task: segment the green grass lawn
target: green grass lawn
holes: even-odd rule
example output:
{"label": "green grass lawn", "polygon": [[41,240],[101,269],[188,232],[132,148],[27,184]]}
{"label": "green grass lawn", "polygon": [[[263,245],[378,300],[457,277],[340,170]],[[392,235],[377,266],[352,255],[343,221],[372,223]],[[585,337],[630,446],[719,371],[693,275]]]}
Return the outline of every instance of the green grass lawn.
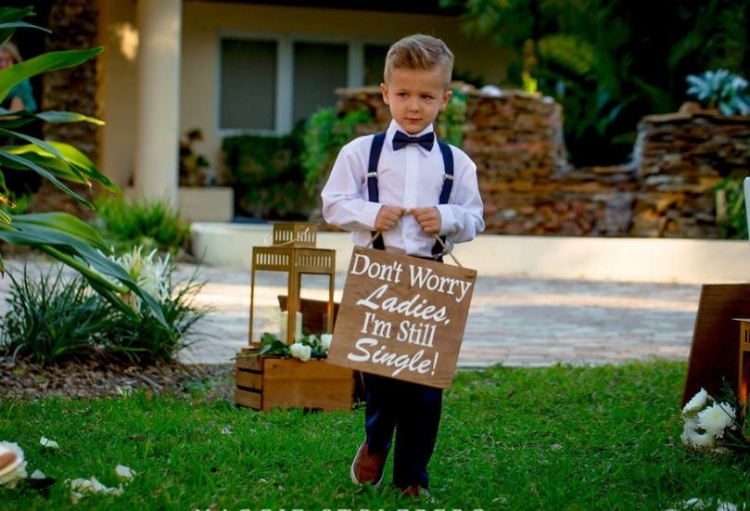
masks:
{"label": "green grass lawn", "polygon": [[[658,361],[606,367],[499,368],[459,373],[452,388],[446,392],[440,436],[430,468],[433,502],[408,501],[387,486],[378,491],[354,486],[349,479],[349,466],[363,435],[363,412],[305,413],[299,410],[265,413],[235,407],[233,402],[211,398],[207,390],[196,389],[191,399],[141,393],[124,398],[81,401],[46,399],[34,402],[6,401],[0,405],[0,440],[17,442],[25,451],[29,474],[38,469],[56,481],[46,494],[26,482],[13,489],[0,487],[0,509],[128,509],[309,510],[342,509],[580,510],[679,509],[688,498],[719,499],[738,504],[750,501],[750,485],[747,481],[750,460],[740,455],[708,455],[687,450],[681,443],[682,420],[679,413],[686,369],[685,363]],[[66,479],[95,477],[109,488],[120,484],[114,470],[121,463],[138,473],[119,496],[90,495],[73,505]],[[42,436],[60,443],[60,450],[44,449],[38,442]],[[385,478],[390,481],[390,459]]]}

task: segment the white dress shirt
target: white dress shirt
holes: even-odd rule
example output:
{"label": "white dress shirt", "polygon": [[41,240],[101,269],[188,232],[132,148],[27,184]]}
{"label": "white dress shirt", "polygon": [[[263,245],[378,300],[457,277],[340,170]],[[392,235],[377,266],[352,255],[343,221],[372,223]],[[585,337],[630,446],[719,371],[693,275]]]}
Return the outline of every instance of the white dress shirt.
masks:
{"label": "white dress shirt", "polygon": [[[343,147],[337,157],[328,180],[322,192],[323,216],[328,223],[352,232],[354,244],[367,247],[371,240],[376,217],[382,205],[399,206],[407,209],[437,206],[441,219],[440,236],[447,236],[446,245],[450,249],[453,244],[472,240],[478,232],[484,231],[483,204],[479,193],[475,165],[463,151],[451,145],[454,161],[454,181],[448,204],[438,205],[446,170],[437,140],[429,151],[415,144],[411,144],[397,151],[393,151],[392,140],[397,130],[403,131],[394,120],[389,125],[377,168],[378,177],[379,203],[369,202],[367,181],[368,163],[373,134],[356,138]],[[430,256],[435,240],[434,236],[424,233],[412,215],[404,215],[393,229],[382,233],[386,250],[417,256]],[[431,132],[434,128],[430,125],[418,135]]]}

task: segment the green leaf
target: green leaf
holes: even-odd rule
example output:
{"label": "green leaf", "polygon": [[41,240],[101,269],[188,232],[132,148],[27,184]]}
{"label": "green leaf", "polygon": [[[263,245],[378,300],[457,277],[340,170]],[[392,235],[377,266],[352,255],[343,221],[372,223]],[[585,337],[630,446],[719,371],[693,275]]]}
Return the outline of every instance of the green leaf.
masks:
{"label": "green leaf", "polygon": [[[83,153],[73,146],[65,143],[49,141],[40,143],[45,147],[49,147],[62,157],[56,159],[52,154],[35,143],[29,145],[9,147],[2,150],[7,153],[22,157],[26,160],[46,169],[53,173],[56,177],[80,184],[90,185],[93,180],[100,183],[106,188],[112,191],[117,191],[118,187],[106,176],[100,172],[96,165]],[[21,166],[16,168],[29,168],[25,161]],[[4,152],[0,152],[1,157]]]}
{"label": "green leaf", "polygon": [[72,145],[60,142],[51,142],[48,143],[57,149],[68,163],[74,166],[90,179],[96,181],[112,191],[118,191],[119,189],[106,175],[101,172],[91,159],[78,149]]}
{"label": "green leaf", "polygon": [[103,250],[107,250],[107,246],[103,239],[98,232],[88,224],[76,217],[67,213],[57,212],[50,212],[46,213],[33,213],[11,216],[14,227],[21,227],[28,224],[35,225],[42,225],[74,236],[88,244]]}
{"label": "green leaf", "polygon": [[54,123],[86,122],[89,122],[101,126],[105,124],[104,122],[98,119],[81,114],[80,113],[50,110],[36,114],[36,117],[47,122]]}
{"label": "green leaf", "polygon": [[30,24],[22,20],[26,17],[35,15],[33,6],[23,8],[2,8],[0,11],[0,44],[5,43],[18,28],[32,28],[42,30],[49,33],[50,30]]}
{"label": "green leaf", "polygon": [[19,156],[8,151],[0,151],[0,163],[4,159],[8,160],[5,163],[8,167],[22,170],[25,169],[31,169],[47,179],[69,196],[78,202],[90,208],[94,207],[86,199],[75,192],[60,181],[49,171],[30,159]]}
{"label": "green leaf", "polygon": [[0,71],[0,100],[4,99],[7,95],[11,88],[24,80],[36,75],[78,65],[101,53],[103,47],[98,47],[87,50],[71,50],[45,53],[25,61],[16,64]]}
{"label": "green leaf", "polygon": [[102,295],[119,307],[126,305],[115,295],[124,291],[119,286],[102,277],[108,277],[120,283],[140,298],[163,326],[168,327],[162,308],[153,297],[141,289],[128,273],[119,265],[97,250],[89,242],[99,235],[91,232],[90,227],[81,225],[81,221],[71,215],[64,213],[13,216],[12,226],[0,227],[0,240],[13,244],[35,247],[79,271],[96,290],[108,289],[112,292]]}
{"label": "green leaf", "polygon": [[34,8],[29,6],[22,8],[5,7],[0,10],[0,29],[5,28],[9,24],[22,20],[27,17],[35,15]]}

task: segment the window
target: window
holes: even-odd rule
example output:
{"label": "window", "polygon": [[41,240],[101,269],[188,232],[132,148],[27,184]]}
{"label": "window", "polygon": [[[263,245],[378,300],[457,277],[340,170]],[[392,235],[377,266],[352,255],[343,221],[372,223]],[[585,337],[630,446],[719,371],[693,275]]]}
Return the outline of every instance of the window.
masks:
{"label": "window", "polygon": [[225,37],[220,40],[219,129],[226,131],[282,134],[291,131],[295,123],[307,118],[319,108],[334,106],[337,99],[335,92],[336,88],[379,84],[382,80],[382,66],[388,46],[358,42],[318,41],[282,37],[270,38]]}
{"label": "window", "polygon": [[337,98],[335,94],[335,89],[347,85],[348,45],[337,44],[295,43],[294,47],[293,110],[293,119],[295,123],[308,117],[321,107],[327,107],[335,105]]}
{"label": "window", "polygon": [[276,41],[235,40],[224,39],[221,44],[220,125],[221,129],[266,130],[276,130],[276,115],[275,110],[277,82],[277,56]]}

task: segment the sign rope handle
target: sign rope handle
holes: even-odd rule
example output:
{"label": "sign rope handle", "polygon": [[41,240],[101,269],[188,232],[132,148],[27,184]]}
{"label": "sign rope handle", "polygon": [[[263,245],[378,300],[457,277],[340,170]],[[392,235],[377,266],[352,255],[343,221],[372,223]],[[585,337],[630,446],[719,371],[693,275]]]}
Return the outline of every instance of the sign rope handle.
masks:
{"label": "sign rope handle", "polygon": [[439,243],[442,247],[444,251],[443,253],[446,255],[450,255],[450,256],[454,261],[458,267],[463,268],[463,267],[454,255],[453,256],[452,250],[449,250],[445,243],[443,241],[438,235],[434,235],[435,238]]}
{"label": "sign rope handle", "polygon": [[[461,264],[438,235],[434,235],[435,238],[443,248],[443,254],[451,257],[458,267],[463,268]],[[381,231],[377,231],[371,238],[369,242],[365,248],[370,248],[376,239],[381,235]]]}
{"label": "sign rope handle", "polygon": [[374,235],[371,238],[369,242],[365,248],[371,248],[376,239],[381,235],[381,231],[376,231]]}

